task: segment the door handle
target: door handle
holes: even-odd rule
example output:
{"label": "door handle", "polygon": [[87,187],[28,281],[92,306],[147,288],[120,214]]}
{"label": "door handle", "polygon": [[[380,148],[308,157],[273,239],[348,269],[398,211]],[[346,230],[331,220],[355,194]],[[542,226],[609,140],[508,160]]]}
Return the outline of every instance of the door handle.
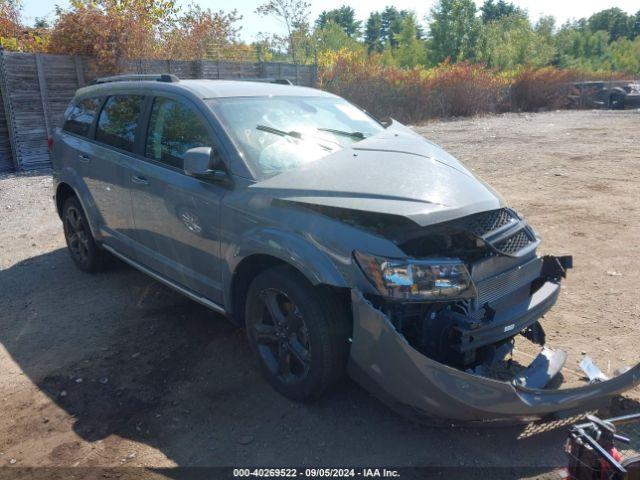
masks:
{"label": "door handle", "polygon": [[135,184],[142,185],[147,185],[149,184],[148,179],[142,176],[134,176],[131,178],[131,182]]}
{"label": "door handle", "polygon": [[81,162],[85,163],[89,163],[91,160],[91,159],[88,155],[84,154],[79,154],[79,156],[78,157]]}

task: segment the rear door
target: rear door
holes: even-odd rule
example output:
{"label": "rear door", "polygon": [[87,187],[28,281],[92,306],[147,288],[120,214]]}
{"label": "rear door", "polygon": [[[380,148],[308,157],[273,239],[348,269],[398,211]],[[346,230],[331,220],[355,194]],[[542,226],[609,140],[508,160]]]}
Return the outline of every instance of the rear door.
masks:
{"label": "rear door", "polygon": [[132,256],[134,251],[131,239],[133,221],[127,173],[144,100],[144,96],[136,95],[113,95],[85,99],[72,106],[63,128],[66,146],[71,148],[72,152],[66,150],[64,154],[67,160],[82,177],[89,193],[90,211],[99,218],[93,219],[100,231],[103,241],[128,256]]}
{"label": "rear door", "polygon": [[213,130],[202,113],[192,102],[181,97],[167,94],[148,99],[148,124],[145,135],[143,157],[136,160],[131,176],[133,211],[139,260],[147,267],[191,290],[217,303],[222,303],[220,259],[220,202],[227,189],[221,184],[206,180],[193,178],[183,174],[183,153],[190,148],[206,146],[215,147],[217,143]]}
{"label": "rear door", "polygon": [[133,229],[129,176],[135,143],[140,125],[141,115],[145,97],[141,95],[114,95],[107,97],[97,121],[95,136],[95,161],[91,160],[94,174],[89,187],[105,222],[102,229],[105,236],[105,242],[131,258],[136,257],[132,239]]}

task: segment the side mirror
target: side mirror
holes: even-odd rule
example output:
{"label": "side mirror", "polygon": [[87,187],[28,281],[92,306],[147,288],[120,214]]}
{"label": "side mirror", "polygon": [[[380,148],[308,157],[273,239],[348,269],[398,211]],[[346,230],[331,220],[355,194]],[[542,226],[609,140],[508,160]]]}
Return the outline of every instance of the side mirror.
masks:
{"label": "side mirror", "polygon": [[222,180],[228,180],[227,172],[217,167],[219,166],[215,160],[214,151],[213,147],[197,147],[188,150],[184,153],[183,162],[183,168],[186,175],[198,178],[206,178]]}

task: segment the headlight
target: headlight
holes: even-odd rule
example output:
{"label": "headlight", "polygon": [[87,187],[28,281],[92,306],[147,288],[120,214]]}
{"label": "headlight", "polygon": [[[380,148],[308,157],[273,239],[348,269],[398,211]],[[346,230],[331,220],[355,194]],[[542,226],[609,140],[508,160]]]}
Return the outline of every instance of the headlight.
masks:
{"label": "headlight", "polygon": [[381,295],[392,298],[399,299],[440,301],[472,298],[476,296],[476,290],[466,266],[459,259],[439,259],[427,260],[393,259],[374,256],[355,251],[354,255],[359,266]]}

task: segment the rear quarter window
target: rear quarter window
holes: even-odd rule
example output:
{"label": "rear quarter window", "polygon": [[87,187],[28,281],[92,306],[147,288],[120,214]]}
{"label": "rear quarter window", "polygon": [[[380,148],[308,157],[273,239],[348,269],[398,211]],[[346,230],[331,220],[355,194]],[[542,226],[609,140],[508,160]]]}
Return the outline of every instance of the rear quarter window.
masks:
{"label": "rear quarter window", "polygon": [[95,117],[103,99],[98,97],[99,98],[88,98],[70,106],[65,117],[65,121],[62,130],[82,136],[88,137]]}
{"label": "rear quarter window", "polygon": [[96,140],[123,150],[132,152],[134,148],[135,136],[144,100],[144,96],[140,95],[117,95],[108,98],[100,114],[96,130]]}

